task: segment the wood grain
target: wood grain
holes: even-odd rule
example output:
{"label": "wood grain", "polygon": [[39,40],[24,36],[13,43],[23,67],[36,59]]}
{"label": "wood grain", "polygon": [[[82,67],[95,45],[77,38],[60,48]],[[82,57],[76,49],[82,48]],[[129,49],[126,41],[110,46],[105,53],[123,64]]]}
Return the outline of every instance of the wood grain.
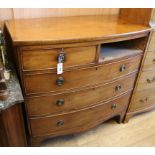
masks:
{"label": "wood grain", "polygon": [[151,70],[155,69],[155,51],[151,51],[151,52],[148,51],[146,56],[145,59],[143,67],[143,71],[150,70]]}
{"label": "wood grain", "polygon": [[155,22],[155,7],[152,11],[151,21]]}
{"label": "wood grain", "polygon": [[13,147],[20,147],[27,146],[27,143],[25,129],[24,122],[23,118],[21,105],[16,105],[8,109],[3,112],[0,113],[0,143],[2,146]]}
{"label": "wood grain", "polygon": [[[101,103],[97,105],[94,105],[94,107],[84,109],[69,113],[62,115],[44,117],[36,118],[38,117],[30,119],[31,128],[32,136],[34,137],[51,135],[52,136],[68,134],[80,132],[87,130],[100,123],[108,117],[113,117],[120,114],[124,108],[125,109],[126,109],[130,98],[130,94],[129,92],[115,99],[112,99],[112,100],[105,103]],[[59,126],[58,127],[57,122],[61,120],[65,121],[63,122],[65,123],[61,126]],[[116,109],[112,109],[112,107],[114,103],[118,105],[117,106]]]}
{"label": "wood grain", "polygon": [[151,105],[155,105],[155,97],[154,93],[155,91],[155,87],[153,88],[151,88],[140,91],[136,91],[134,98],[132,101],[129,111],[129,113],[132,112],[130,113],[138,111],[148,109],[146,108],[153,106]]}
{"label": "wood grain", "polygon": [[25,51],[21,51],[22,53],[23,66],[23,70],[35,70],[52,69],[56,69],[57,67],[58,60],[57,59],[59,54],[62,53],[65,55],[65,60],[63,64],[64,71],[66,67],[73,67],[83,65],[87,65],[93,63],[95,63],[95,58],[97,50],[97,47],[95,46],[85,46],[85,47],[67,48],[63,48],[63,51],[60,47],[60,49],[44,49],[42,46],[42,49],[38,50],[32,49],[34,50]]}
{"label": "wood grain", "polygon": [[137,90],[142,90],[151,88],[155,87],[155,70],[146,70],[148,71],[143,71],[141,74],[140,78],[138,82]]}
{"label": "wood grain", "polygon": [[[145,33],[149,32],[150,28],[146,26],[143,25],[129,24],[119,21],[117,16],[112,16],[106,15],[108,16],[97,15],[99,16],[89,16],[67,17],[63,17],[55,18],[57,17],[49,18],[32,19],[16,20],[10,20],[6,22],[6,25],[11,35],[13,42],[16,45],[27,44],[34,44],[38,43],[42,44],[49,43],[53,44],[60,43],[64,43],[81,42],[88,41],[103,40],[122,37],[125,36],[130,36],[133,34]],[[23,30],[24,28],[24,32],[23,34]],[[50,26],[53,25],[55,26]]]}
{"label": "wood grain", "polygon": [[[86,92],[83,97],[81,94],[81,99],[84,104],[79,103],[79,97],[68,100],[68,105],[71,105],[71,101],[78,104],[77,109],[75,104],[75,109],[70,109],[67,111],[59,111],[56,113],[56,109],[53,111],[49,111],[45,108],[40,116],[31,116],[30,118],[27,112],[27,117],[29,128],[29,137],[31,141],[31,145],[38,145],[43,140],[50,137],[68,134],[75,134],[89,129],[112,117],[116,116],[119,118],[119,122],[122,122],[127,109],[131,93],[130,87],[133,84],[128,82],[124,83],[131,85],[125,89],[129,92],[123,97],[121,93],[120,96],[114,95],[110,88],[109,95],[107,85],[109,85],[119,78],[122,78],[132,73],[136,73],[139,69],[144,52],[145,42],[151,30],[149,26],[145,26],[144,23],[140,24],[130,23],[119,19],[117,15],[109,15],[103,16],[94,16],[60,17],[32,19],[9,20],[6,24],[6,28],[10,34],[12,40],[15,53],[18,71],[19,71],[25,99],[33,99],[37,96],[41,98],[42,96],[59,95],[76,92],[79,91],[80,93],[86,89],[90,89],[95,87],[97,95],[100,91],[108,91],[104,100],[104,95],[97,98],[97,96],[94,92],[94,103],[86,102],[85,95],[89,94],[91,100],[93,100],[92,93]],[[56,75],[55,70],[42,68],[42,70],[28,71],[23,71],[23,59],[22,54],[25,48],[27,53],[35,49],[40,50],[45,47],[62,48],[81,47],[81,45],[94,46],[98,48],[95,57],[95,64],[87,66],[66,68],[62,75]],[[118,42],[115,44],[121,44],[117,41],[132,40],[137,38],[142,38],[135,41],[130,45],[134,48],[137,47],[141,49],[140,52],[136,52],[132,54],[127,52],[127,54],[117,58],[107,61],[99,62],[101,45],[110,42]],[[60,77],[65,81],[57,83]],[[106,86],[101,89],[97,89],[98,86]],[[50,103],[50,98],[43,99]],[[115,106],[117,100],[121,103]],[[36,106],[39,102],[41,101],[35,101]],[[67,94],[66,99],[70,96]],[[129,82],[133,82],[134,78]],[[56,126],[57,122],[60,126]],[[89,103],[93,105],[88,106]],[[32,61],[28,64],[31,65]],[[115,99],[111,97],[115,96]]]}
{"label": "wood grain", "polygon": [[[129,106],[124,122],[128,122],[131,117],[137,114],[148,111],[152,110],[155,106],[152,95],[151,94],[152,93],[151,90],[153,91],[155,85],[154,84],[155,77],[153,72],[154,72],[155,67],[154,66],[154,48],[155,50],[154,41],[154,37],[155,39],[153,28],[152,31],[150,33],[146,46],[145,51],[140,68],[140,69],[135,87]],[[154,13],[154,9],[151,9],[152,13],[152,16]],[[148,18],[148,23],[150,22],[151,18]],[[143,13],[141,15],[145,16]],[[149,94],[150,93],[150,96]]]}
{"label": "wood grain", "polygon": [[149,45],[147,49],[149,51],[154,51],[155,49],[155,31],[152,31],[151,33],[151,37],[149,43],[148,41]]}
{"label": "wood grain", "polygon": [[122,8],[120,11],[120,18],[125,21],[131,23],[135,23],[135,24],[139,23],[140,24],[149,25],[149,22],[151,18],[152,8],[145,8],[147,9],[141,8]]}
{"label": "wood grain", "polygon": [[[60,92],[69,90],[73,89],[77,89],[80,87],[85,87],[97,84],[100,84],[105,83],[109,81],[138,70],[141,58],[141,54],[137,56],[133,57],[119,61],[118,61],[111,63],[107,63],[103,65],[99,65],[97,66],[80,69],[69,70],[64,72],[63,75],[59,75],[50,72],[46,73],[45,72],[37,74],[26,74],[25,72],[24,76],[23,80],[25,85],[22,87],[25,88],[25,95],[29,95],[42,93],[53,92]],[[60,76],[64,79],[62,86],[57,85],[56,82]],[[121,73],[120,69],[122,65],[125,65],[126,69],[122,72]]]}
{"label": "wood grain", "polygon": [[154,131],[155,125],[154,121],[155,115],[155,110],[154,110],[147,113],[142,114],[132,118],[129,123],[125,124],[118,124],[113,120],[111,120],[104,122],[105,123],[98,126],[98,127],[84,133],[79,134],[70,136],[63,136],[49,139],[40,145],[43,147],[155,147],[155,129]]}
{"label": "wood grain", "polygon": [[[29,116],[29,117],[40,116],[59,113],[67,112],[78,109],[96,104],[99,102],[104,101],[112,97],[118,96],[128,90],[130,90],[134,87],[135,78],[137,74],[133,73],[128,76],[124,76],[117,80],[113,82],[103,85],[98,85],[98,86],[76,91],[54,95],[50,94],[46,95],[33,97],[27,98],[26,97],[25,102]],[[57,104],[58,100],[62,99],[64,100],[64,104],[60,105]],[[120,90],[117,89],[118,86],[122,86]]]}

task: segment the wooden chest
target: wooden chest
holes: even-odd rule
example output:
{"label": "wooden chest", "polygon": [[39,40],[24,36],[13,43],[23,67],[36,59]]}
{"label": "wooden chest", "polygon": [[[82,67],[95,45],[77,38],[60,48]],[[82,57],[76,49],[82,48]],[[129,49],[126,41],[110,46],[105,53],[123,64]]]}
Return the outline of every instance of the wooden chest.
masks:
{"label": "wooden chest", "polygon": [[[111,118],[115,117],[120,122],[122,122],[128,106],[139,70],[140,65],[145,51],[145,46],[150,29],[147,26],[131,24],[130,25],[120,22],[117,17],[95,16],[84,16],[80,17],[72,17],[52,18],[9,21],[5,23],[5,30],[9,40],[11,41],[14,50],[13,54],[15,62],[20,78],[25,101],[25,106],[29,131],[29,136],[32,146],[36,145],[40,145],[40,142],[47,138],[62,135],[78,133],[89,129]],[[58,74],[57,70],[57,66],[60,62],[60,58],[63,65],[63,73]]]}
{"label": "wooden chest", "polygon": [[129,118],[137,114],[144,112],[149,111],[155,108],[154,93],[155,95],[155,23],[154,25],[155,19],[155,9],[153,9],[152,12],[152,16],[150,20],[151,25],[152,27],[152,31],[148,40],[146,51],[146,53],[143,60],[141,68],[141,72],[140,72],[134,93],[125,118],[125,122],[128,122]]}

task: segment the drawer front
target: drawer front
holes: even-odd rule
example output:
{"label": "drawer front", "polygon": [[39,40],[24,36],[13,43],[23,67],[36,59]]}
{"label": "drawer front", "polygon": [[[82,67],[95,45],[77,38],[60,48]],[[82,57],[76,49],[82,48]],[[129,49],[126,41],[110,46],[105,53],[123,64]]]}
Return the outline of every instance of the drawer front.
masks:
{"label": "drawer front", "polygon": [[77,66],[82,65],[90,64],[95,62],[95,59],[97,48],[96,46],[90,46],[88,47],[83,47],[59,49],[48,49],[36,50],[35,52],[34,48],[32,51],[22,51],[23,70],[39,70],[51,68],[55,68],[57,67],[58,59],[60,59],[62,60],[64,64],[64,68],[67,67]]}
{"label": "drawer front", "polygon": [[136,74],[130,74],[132,75],[122,77],[118,80],[111,83],[90,88],[75,92],[65,93],[64,93],[60,95],[54,95],[38,97],[26,98],[25,102],[26,104],[28,113],[30,117],[32,116],[36,116],[47,115],[51,114],[64,112],[74,110],[88,106],[92,105],[92,104],[106,100],[119,95],[126,91],[130,90],[133,88],[135,80]]}
{"label": "drawer front", "polygon": [[93,85],[101,83],[105,83],[106,81],[114,79],[127,74],[136,70],[138,70],[141,58],[141,56],[135,56],[137,57],[132,57],[128,59],[123,60],[112,63],[109,63],[102,65],[94,67],[91,67],[83,69],[76,69],[71,71],[67,71],[62,74],[61,76],[54,73],[38,74],[31,74],[24,75],[24,82],[25,86],[24,86],[26,94],[31,94],[49,92],[59,91],[63,91],[71,89]]}
{"label": "drawer front", "polygon": [[136,92],[134,97],[130,105],[129,112],[133,112],[139,110],[145,110],[145,108],[149,108],[150,106],[155,105],[155,88],[150,88],[152,89],[141,90],[143,91],[138,91]]}
{"label": "drawer front", "polygon": [[149,51],[151,51],[155,50],[155,30],[153,33],[152,31],[150,42],[148,48]]}
{"label": "drawer front", "polygon": [[155,51],[151,51],[153,52],[147,52],[147,53],[144,64],[143,69],[144,70],[148,70],[155,69]]}
{"label": "drawer front", "polygon": [[150,70],[152,71],[144,71],[142,72],[138,82],[137,90],[139,91],[140,90],[149,89],[150,88],[154,88],[155,86],[155,70]]}
{"label": "drawer front", "polygon": [[31,133],[33,137],[38,136],[52,135],[53,136],[59,135],[68,134],[79,132],[90,128],[95,126],[105,120],[107,116],[109,118],[114,116],[115,115],[119,114],[125,110],[126,110],[129,101],[130,95],[130,93],[113,100],[106,103],[99,104],[90,108],[86,108],[81,110],[82,111],[76,111],[71,113],[54,116],[43,117],[37,118],[32,118],[30,119]]}

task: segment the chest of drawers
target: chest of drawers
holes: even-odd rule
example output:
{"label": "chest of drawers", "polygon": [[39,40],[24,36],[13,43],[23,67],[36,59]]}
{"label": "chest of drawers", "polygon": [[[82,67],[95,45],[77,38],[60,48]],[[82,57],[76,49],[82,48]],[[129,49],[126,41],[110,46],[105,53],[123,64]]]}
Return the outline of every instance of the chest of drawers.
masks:
{"label": "chest of drawers", "polygon": [[[147,26],[131,24],[125,24],[116,19],[119,17],[87,16],[75,17],[51,18],[43,19],[19,20],[9,21],[5,23],[5,30],[9,40],[12,44],[14,50],[13,54],[17,70],[20,78],[25,101],[26,116],[29,130],[29,137],[31,146],[39,145],[44,140],[48,138],[62,135],[73,134],[88,130],[109,119],[114,117],[120,122],[122,122],[128,106],[135,84],[139,69],[145,50],[145,44],[150,30]],[[57,75],[57,65],[60,59],[63,64],[63,73]],[[62,21],[65,26],[62,27]]]}
{"label": "chest of drawers", "polygon": [[143,62],[141,67],[141,71],[139,75],[134,93],[125,118],[125,122],[128,122],[131,117],[137,114],[144,112],[149,111],[155,108],[154,94],[155,92],[155,24],[154,26],[155,18],[155,9],[152,10],[152,15],[150,21],[150,23],[152,27],[152,31],[150,34],[150,36],[147,44],[146,53],[144,57]]}

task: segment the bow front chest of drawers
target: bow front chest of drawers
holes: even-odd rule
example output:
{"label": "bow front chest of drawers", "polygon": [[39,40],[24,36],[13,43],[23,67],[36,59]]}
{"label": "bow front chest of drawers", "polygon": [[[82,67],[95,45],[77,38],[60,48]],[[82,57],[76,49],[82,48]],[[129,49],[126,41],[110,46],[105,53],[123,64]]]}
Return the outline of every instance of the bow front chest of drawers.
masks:
{"label": "bow front chest of drawers", "polygon": [[[10,52],[14,58],[21,82],[23,92],[25,101],[26,116],[29,132],[29,137],[31,146],[39,145],[42,141],[50,137],[71,134],[75,134],[90,129],[107,120],[114,117],[120,122],[122,122],[129,103],[139,70],[139,68],[145,52],[145,46],[150,30],[148,26],[137,24],[128,24],[123,22],[116,16],[80,16],[78,17],[70,17],[48,18],[36,19],[12,20],[5,22],[5,30],[7,38],[14,50]],[[63,73],[57,74],[57,64],[63,64]]]}

